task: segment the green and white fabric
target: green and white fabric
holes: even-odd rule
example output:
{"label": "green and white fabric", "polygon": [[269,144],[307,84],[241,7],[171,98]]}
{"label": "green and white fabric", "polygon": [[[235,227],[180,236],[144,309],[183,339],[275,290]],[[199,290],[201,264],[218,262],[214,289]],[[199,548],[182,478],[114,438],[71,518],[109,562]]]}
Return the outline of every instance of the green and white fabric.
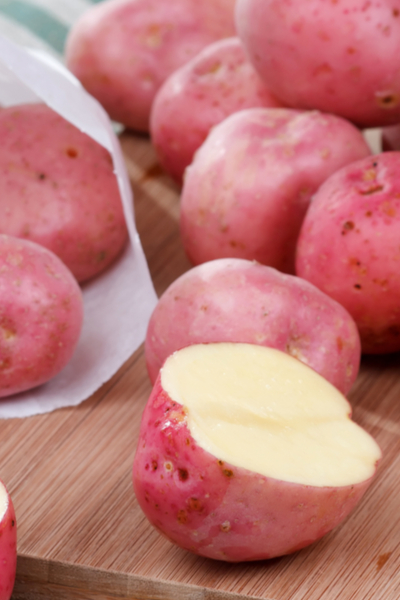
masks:
{"label": "green and white fabric", "polygon": [[88,8],[103,0],[0,0],[0,34],[21,45],[33,48],[39,48],[62,60],[65,42],[69,29]]}

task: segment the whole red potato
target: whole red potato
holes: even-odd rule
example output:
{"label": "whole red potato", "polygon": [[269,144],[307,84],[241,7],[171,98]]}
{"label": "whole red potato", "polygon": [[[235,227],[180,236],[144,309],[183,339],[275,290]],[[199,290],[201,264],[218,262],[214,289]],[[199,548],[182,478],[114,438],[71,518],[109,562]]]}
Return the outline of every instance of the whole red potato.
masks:
{"label": "whole red potato", "polygon": [[288,106],[305,109],[315,109],[340,115],[361,126],[370,127],[400,122],[400,71],[397,58],[400,53],[400,4],[391,0],[337,0],[333,1],[321,0],[296,1],[292,0],[238,0],[236,7],[236,20],[237,30],[255,67],[273,93]]}
{"label": "whole red potato", "polygon": [[44,104],[26,104],[3,109],[0,114],[0,233],[28,239],[46,247],[59,256],[80,282],[90,279],[106,269],[117,257],[125,246],[128,234],[120,195],[111,157],[107,150]]}
{"label": "whole red potato", "polygon": [[66,64],[88,91],[103,105],[111,118],[130,128],[148,132],[151,106],[155,95],[161,85],[170,74],[197,54],[202,48],[215,41],[235,34],[234,17],[234,0],[135,0],[109,0],[88,9],[73,27],[67,40],[66,49]]}
{"label": "whole red potato", "polygon": [[334,174],[323,184],[315,195],[303,223],[297,247],[296,271],[299,276],[309,281],[346,308],[357,324],[360,334],[363,353],[382,353],[400,351],[400,152],[386,152],[351,164]]}
{"label": "whole red potato", "polygon": [[81,290],[73,275],[56,255],[39,244],[5,235],[0,235],[0,398],[30,389],[48,381],[63,369],[71,358],[79,339],[83,320],[83,304]]}
{"label": "whole red potato", "polygon": [[270,267],[241,259],[219,259],[193,268],[174,281],[161,297],[150,319],[145,342],[145,356],[150,379],[154,382],[161,367],[168,356],[177,350],[193,344],[216,342],[243,342],[276,348],[298,359],[314,369],[346,395],[357,377],[360,360],[360,343],[357,328],[352,318],[342,306],[299,277],[284,274]]}
{"label": "whole red potato", "polygon": [[186,171],[181,198],[180,225],[183,247],[192,263],[196,264],[224,257],[234,257],[257,261],[289,273],[294,273],[294,256],[297,237],[312,196],[326,178],[341,167],[371,153],[359,129],[340,117],[315,111],[298,111],[282,108],[251,108],[234,113],[213,128]]}

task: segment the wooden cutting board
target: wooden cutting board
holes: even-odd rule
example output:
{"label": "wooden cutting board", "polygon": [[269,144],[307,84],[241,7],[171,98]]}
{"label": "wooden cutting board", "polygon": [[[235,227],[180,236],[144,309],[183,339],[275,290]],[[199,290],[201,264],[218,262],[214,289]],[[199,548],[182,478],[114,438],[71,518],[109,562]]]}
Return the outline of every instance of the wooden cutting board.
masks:
{"label": "wooden cutting board", "polygon": [[[271,600],[400,600],[400,354],[366,359],[350,397],[354,409],[354,418],[376,438],[384,453],[377,477],[361,503],[345,523],[319,542],[291,556],[256,563],[226,564],[196,557],[174,546],[162,537],[149,525],[138,506],[131,486],[131,470],[142,410],[151,390],[141,347],[111,380],[80,406],[26,419],[0,421],[1,446],[0,451],[1,474],[13,497],[18,519],[18,570],[13,599],[114,599],[158,600],[218,600],[240,598],[261,598]],[[157,292],[161,294],[170,283],[190,267],[180,243],[178,226],[179,190],[162,172],[147,138],[124,134],[121,139],[134,191],[137,224]]]}

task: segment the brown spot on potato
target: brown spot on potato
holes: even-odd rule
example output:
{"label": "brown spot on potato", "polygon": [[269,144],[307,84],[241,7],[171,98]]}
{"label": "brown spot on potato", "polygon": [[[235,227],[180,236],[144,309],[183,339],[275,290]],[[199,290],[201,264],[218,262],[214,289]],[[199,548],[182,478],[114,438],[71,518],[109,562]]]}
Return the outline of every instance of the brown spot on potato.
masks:
{"label": "brown spot on potato", "polygon": [[170,462],[165,462],[164,465],[165,470],[170,471],[172,471],[173,467],[172,463]]}
{"label": "brown spot on potato", "polygon": [[378,104],[380,108],[385,109],[391,109],[397,107],[400,101],[400,98],[398,94],[393,92],[377,92],[375,95]]}
{"label": "brown spot on potato", "polygon": [[397,213],[396,208],[388,202],[386,202],[382,204],[382,210],[386,215],[391,217],[395,217]]}
{"label": "brown spot on potato", "polygon": [[13,340],[16,336],[16,332],[14,329],[8,328],[3,328],[3,338],[8,341],[9,341]]}
{"label": "brown spot on potato", "polygon": [[362,195],[369,195],[382,191],[384,188],[384,186],[380,184],[376,184],[371,186],[367,189],[363,190],[359,190],[359,193]]}
{"label": "brown spot on potato", "polygon": [[232,470],[228,469],[223,469],[223,472],[224,476],[228,477],[229,478],[233,477],[234,474]]}
{"label": "brown spot on potato", "polygon": [[73,158],[77,158],[78,154],[78,152],[75,148],[71,147],[70,147],[66,149],[66,155],[70,158],[75,159]]}
{"label": "brown spot on potato", "polygon": [[203,509],[204,508],[202,503],[198,498],[192,497],[188,500],[188,507],[190,511],[201,512]]}
{"label": "brown spot on potato", "polygon": [[361,285],[357,283],[357,284],[354,285],[354,288],[359,290],[363,288],[362,287]]}
{"label": "brown spot on potato", "polygon": [[354,226],[354,222],[350,221],[346,221],[343,225],[341,234],[344,235],[346,235],[346,233],[354,229],[355,225]]}
{"label": "brown spot on potato", "polygon": [[367,212],[366,210],[365,216],[367,217],[371,217],[372,215],[372,211],[368,210]]}
{"label": "brown spot on potato", "polygon": [[354,258],[350,258],[349,260],[349,264],[353,266],[360,266],[361,264],[361,263],[358,259]]}
{"label": "brown spot on potato", "polygon": [[344,343],[341,337],[339,335],[336,340],[338,351],[340,352],[342,351],[344,347]]}
{"label": "brown spot on potato", "polygon": [[245,249],[246,246],[242,243],[235,240],[230,240],[229,245],[233,248],[238,248]]}
{"label": "brown spot on potato", "polygon": [[37,176],[37,177],[39,180],[43,180],[47,177],[46,176],[45,174],[41,172],[42,173],[38,173]]}
{"label": "brown spot on potato", "polygon": [[179,510],[177,515],[177,519],[179,523],[183,524],[187,523],[187,514],[185,510],[181,509],[182,510]]}
{"label": "brown spot on potato", "polygon": [[387,288],[388,282],[388,281],[385,277],[385,279],[374,278],[373,281],[373,283],[378,285],[384,288]]}
{"label": "brown spot on potato", "polygon": [[158,468],[158,462],[156,460],[152,460],[151,466],[152,470],[152,471],[156,471]]}
{"label": "brown spot on potato", "polygon": [[189,474],[187,469],[183,468],[178,468],[178,473],[180,481],[187,481],[189,477]]}

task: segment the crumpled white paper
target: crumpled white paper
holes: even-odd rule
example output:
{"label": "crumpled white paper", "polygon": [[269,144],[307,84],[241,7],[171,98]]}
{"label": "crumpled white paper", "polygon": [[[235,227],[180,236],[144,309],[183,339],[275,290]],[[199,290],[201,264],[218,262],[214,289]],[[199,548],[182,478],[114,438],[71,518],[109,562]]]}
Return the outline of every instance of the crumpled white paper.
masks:
{"label": "crumpled white paper", "polygon": [[30,391],[0,400],[0,418],[23,417],[48,412],[58,408],[76,405],[89,397],[119,369],[144,340],[148,322],[157,300],[134,221],[132,193],[118,140],[115,135],[109,118],[99,103],[86,92],[72,74],[53,58],[42,51],[24,48],[0,36],[0,105],[4,107],[29,102],[44,102],[53,109],[108,150],[112,156],[130,237],[130,243],[122,257],[110,267],[108,271],[82,286],[84,305],[84,323],[80,341],[70,362],[57,376],[47,383]]}

